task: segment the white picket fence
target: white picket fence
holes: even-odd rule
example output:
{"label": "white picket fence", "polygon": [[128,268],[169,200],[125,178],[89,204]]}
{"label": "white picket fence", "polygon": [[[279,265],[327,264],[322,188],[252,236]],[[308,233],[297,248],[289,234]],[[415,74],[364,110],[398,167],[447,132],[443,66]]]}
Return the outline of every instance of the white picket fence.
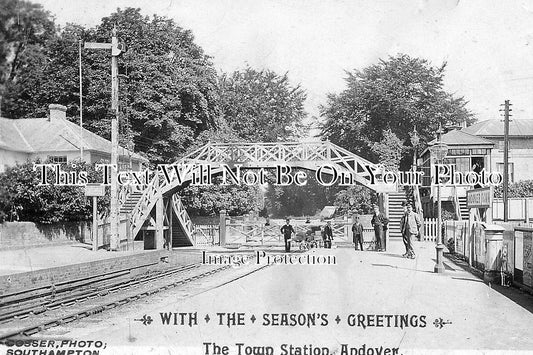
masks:
{"label": "white picket fence", "polygon": [[437,226],[438,222],[436,218],[424,218],[424,222],[423,224],[424,228],[423,235],[423,240],[426,241],[430,241],[435,242],[438,234],[438,230]]}
{"label": "white picket fence", "polygon": [[[446,244],[449,238],[454,238],[454,241],[457,237],[456,234],[459,233],[459,236],[467,227],[469,221],[455,221],[452,220],[448,221],[443,221],[442,226],[443,230],[444,242]],[[437,226],[438,222],[436,218],[424,218],[424,229],[423,240],[435,242],[437,238],[438,232]]]}

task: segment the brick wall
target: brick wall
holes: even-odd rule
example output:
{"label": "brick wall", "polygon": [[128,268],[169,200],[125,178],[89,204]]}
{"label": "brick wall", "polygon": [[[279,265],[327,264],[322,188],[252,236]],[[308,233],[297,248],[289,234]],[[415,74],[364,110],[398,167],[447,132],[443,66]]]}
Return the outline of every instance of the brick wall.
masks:
{"label": "brick wall", "polygon": [[6,249],[25,248],[34,246],[55,245],[78,241],[79,242],[90,240],[90,230],[86,222],[67,222],[49,225],[41,224],[30,222],[5,222],[0,225],[0,249]]}

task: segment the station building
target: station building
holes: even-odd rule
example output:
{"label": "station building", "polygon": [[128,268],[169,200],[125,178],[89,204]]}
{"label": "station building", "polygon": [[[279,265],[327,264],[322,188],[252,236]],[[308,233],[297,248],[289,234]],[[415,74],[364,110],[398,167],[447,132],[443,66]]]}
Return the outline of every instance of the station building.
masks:
{"label": "station building", "polygon": [[[442,135],[441,139],[448,147],[448,152],[443,162],[445,164],[453,165],[458,172],[480,171],[484,169],[488,172],[504,172],[504,123],[499,118],[478,122],[468,127],[453,129]],[[515,119],[510,122],[509,131],[509,183],[533,179],[533,137],[533,120]],[[425,149],[421,154],[417,162],[418,168],[424,171],[423,185],[420,190],[422,204],[425,216],[432,218],[435,214],[435,203],[437,199],[437,188],[431,185],[434,172],[430,167],[437,162],[429,149]],[[467,219],[468,213],[466,206],[466,191],[472,187],[464,186],[441,187],[441,198],[443,202],[443,208],[455,212],[459,219]],[[435,139],[430,144],[437,143]]]}

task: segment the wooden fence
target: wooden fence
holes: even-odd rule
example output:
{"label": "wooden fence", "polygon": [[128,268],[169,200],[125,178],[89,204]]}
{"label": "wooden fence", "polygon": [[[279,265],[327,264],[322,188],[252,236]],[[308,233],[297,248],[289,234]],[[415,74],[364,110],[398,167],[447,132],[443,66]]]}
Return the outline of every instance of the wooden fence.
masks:
{"label": "wooden fence", "polygon": [[438,234],[438,230],[437,226],[438,222],[436,218],[425,218],[423,224],[424,231],[423,232],[423,240],[426,241],[430,241],[435,242]]}
{"label": "wooden fence", "polygon": [[[280,230],[283,222],[278,223],[271,221],[270,225],[265,225],[258,221],[233,221],[226,224],[226,243],[230,244],[283,245],[284,241]],[[292,225],[296,233],[294,240],[301,240],[305,237],[313,236],[316,241],[322,242],[322,231],[326,222],[320,222],[306,223],[302,221],[293,220]],[[353,238],[351,229],[352,223],[351,219],[341,219],[331,220],[331,224],[333,232],[333,240],[334,244],[351,244]],[[370,247],[374,244],[374,229],[367,226],[363,231],[363,242]]]}
{"label": "wooden fence", "polygon": [[[268,226],[259,222],[237,221],[226,224],[226,243],[231,244],[283,245],[283,238],[280,231],[282,224],[272,223]],[[214,224],[196,224],[194,232],[195,246],[208,246],[219,245],[219,226]],[[351,219],[338,219],[332,221],[334,243],[340,244],[352,243],[353,238],[351,229],[352,223]],[[293,226],[297,235],[301,238],[302,236],[312,234],[317,240],[322,240],[322,230],[325,224],[324,223],[316,224],[294,223]],[[425,218],[423,226],[423,241],[435,242],[437,237],[437,218]],[[363,241],[370,249],[374,243],[374,229],[365,225],[363,232]],[[443,224],[444,228],[452,228],[450,223]],[[455,221],[464,225],[466,222]],[[310,230],[314,230],[311,234]]]}
{"label": "wooden fence", "polygon": [[[460,242],[456,241],[461,238],[461,234],[465,232],[469,221],[460,221],[451,220],[447,221],[443,221],[442,226],[443,230],[444,242],[446,245],[451,238],[455,239],[454,240],[454,245]],[[423,240],[426,241],[436,242],[438,234],[438,222],[436,218],[425,218],[423,223],[424,229]]]}
{"label": "wooden fence", "polygon": [[219,244],[219,225],[215,224],[195,224],[193,232],[194,244],[196,246],[211,246]]}

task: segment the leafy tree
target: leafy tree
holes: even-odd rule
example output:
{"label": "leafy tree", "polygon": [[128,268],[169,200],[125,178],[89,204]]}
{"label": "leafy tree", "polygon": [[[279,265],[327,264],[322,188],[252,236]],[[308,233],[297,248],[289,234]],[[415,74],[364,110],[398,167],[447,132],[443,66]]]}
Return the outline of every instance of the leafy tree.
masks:
{"label": "leafy tree", "polygon": [[470,123],[473,119],[472,114],[465,108],[466,102],[463,98],[457,98],[443,89],[445,66],[435,67],[425,60],[400,54],[363,69],[347,72],[346,87],[341,93],[328,95],[327,103],[320,108],[321,115],[325,120],[322,131],[325,138],[367,159],[376,161],[380,155],[369,149],[373,143],[382,141],[387,130],[393,133],[403,142],[409,142],[409,133],[416,129],[423,144],[433,139],[439,125],[457,124],[465,120]]}
{"label": "leafy tree", "polygon": [[[313,216],[325,206],[334,204],[335,198],[335,194],[339,191],[339,187],[335,185],[329,187],[321,185],[316,179],[313,171],[304,170],[307,174],[307,184],[304,186],[291,185],[287,186],[282,186],[268,185],[268,189],[266,193],[266,203],[269,211],[275,218],[282,218],[288,216]],[[292,173],[295,174],[300,169],[294,169]]]}
{"label": "leafy tree", "polygon": [[[136,149],[144,153],[154,163],[173,161],[190,146],[198,134],[215,125],[215,119],[221,115],[218,108],[217,76],[209,58],[195,42],[192,33],[179,27],[173,20],[158,16],[148,17],[141,15],[140,9],[127,8],[102,19],[101,24],[94,28],[88,29],[75,25],[69,25],[55,38],[47,42],[45,48],[36,55],[26,56],[24,65],[19,68],[17,81],[8,89],[5,107],[10,116],[14,118],[44,116],[50,103],[59,103],[67,106],[68,117],[79,117],[78,76],[78,41],[109,42],[112,29],[116,25],[118,36],[128,47],[128,51],[118,58],[121,117],[121,132],[126,141],[133,141]],[[106,138],[110,138],[110,52],[99,50],[83,50],[83,71],[84,121],[88,129]]]}
{"label": "leafy tree", "polygon": [[[301,121],[305,115],[303,108],[305,93],[298,87],[291,87],[286,74],[281,76],[269,70],[257,71],[247,67],[244,71],[237,71],[230,75],[223,74],[219,80],[220,103],[223,116],[216,124],[217,130],[209,129],[202,132],[189,150],[197,149],[209,142],[222,142],[220,143],[251,141],[276,141],[280,139],[288,139],[300,135],[303,128]],[[225,207],[231,214],[246,213],[259,208],[257,197],[263,194],[258,186],[235,186],[229,187],[216,185],[207,187],[198,186],[185,188],[181,194],[184,198],[184,203],[193,214],[212,214]],[[294,204],[295,198],[291,197],[290,202]],[[287,199],[283,203],[290,203]],[[226,207],[221,203],[228,203]],[[315,212],[314,208],[311,214]]]}
{"label": "leafy tree", "polygon": [[24,64],[24,58],[37,53],[44,47],[47,41],[55,37],[56,33],[56,28],[50,13],[44,9],[41,5],[22,0],[4,0],[0,2],[0,95],[2,95],[7,84],[13,82],[16,78],[19,71]]}
{"label": "leafy tree", "polygon": [[[30,221],[48,224],[61,221],[70,221],[89,220],[92,216],[92,206],[91,199],[85,197],[83,186],[66,186],[54,185],[55,173],[51,172],[48,185],[39,185],[41,179],[39,170],[33,170],[33,164],[37,162],[29,162],[11,167],[0,175],[0,214],[6,219],[18,219],[22,221]],[[89,182],[102,182],[102,173],[95,170],[94,166],[78,162],[71,162],[62,167],[62,171],[86,171]],[[99,212],[104,212],[109,205],[109,196],[99,198],[98,207]]]}
{"label": "leafy tree", "polygon": [[[236,215],[248,213],[259,208],[260,204],[259,197],[262,193],[259,186],[236,185],[228,186],[220,185],[217,177],[213,177],[214,185],[209,186],[190,186],[186,187],[179,193],[185,206],[190,214],[200,216],[217,214],[221,209],[225,209],[230,215]],[[242,142],[243,140],[227,125],[222,118],[217,124],[218,129],[209,129],[202,132],[196,139],[193,145],[192,144],[187,151],[191,152],[202,147],[209,142],[214,143],[229,143]]]}
{"label": "leafy tree", "polygon": [[403,152],[405,148],[402,141],[389,129],[388,129],[383,132],[383,137],[380,142],[376,142],[371,144],[371,150],[378,156],[379,160],[387,170],[398,171]]}
{"label": "leafy tree", "polygon": [[353,214],[357,213],[362,214],[370,214],[373,210],[373,206],[377,201],[376,194],[371,190],[359,184],[337,192],[334,205],[337,206],[337,214]]}
{"label": "leafy tree", "polygon": [[287,74],[279,75],[269,70],[256,70],[248,67],[242,71],[236,71],[230,75],[224,74],[219,78],[219,90],[221,110],[230,127],[244,140],[260,142],[272,142],[280,140],[284,140],[301,135],[304,128],[301,121],[306,115],[303,106],[306,96],[305,92],[298,86],[291,85]]}
{"label": "leafy tree", "polygon": [[255,186],[246,187],[231,185],[212,185],[210,186],[190,186],[181,192],[182,201],[187,206],[187,210],[190,215],[195,216],[201,215],[206,216],[218,214],[222,210],[226,210],[229,215],[241,215],[259,209],[260,197],[260,192]]}

